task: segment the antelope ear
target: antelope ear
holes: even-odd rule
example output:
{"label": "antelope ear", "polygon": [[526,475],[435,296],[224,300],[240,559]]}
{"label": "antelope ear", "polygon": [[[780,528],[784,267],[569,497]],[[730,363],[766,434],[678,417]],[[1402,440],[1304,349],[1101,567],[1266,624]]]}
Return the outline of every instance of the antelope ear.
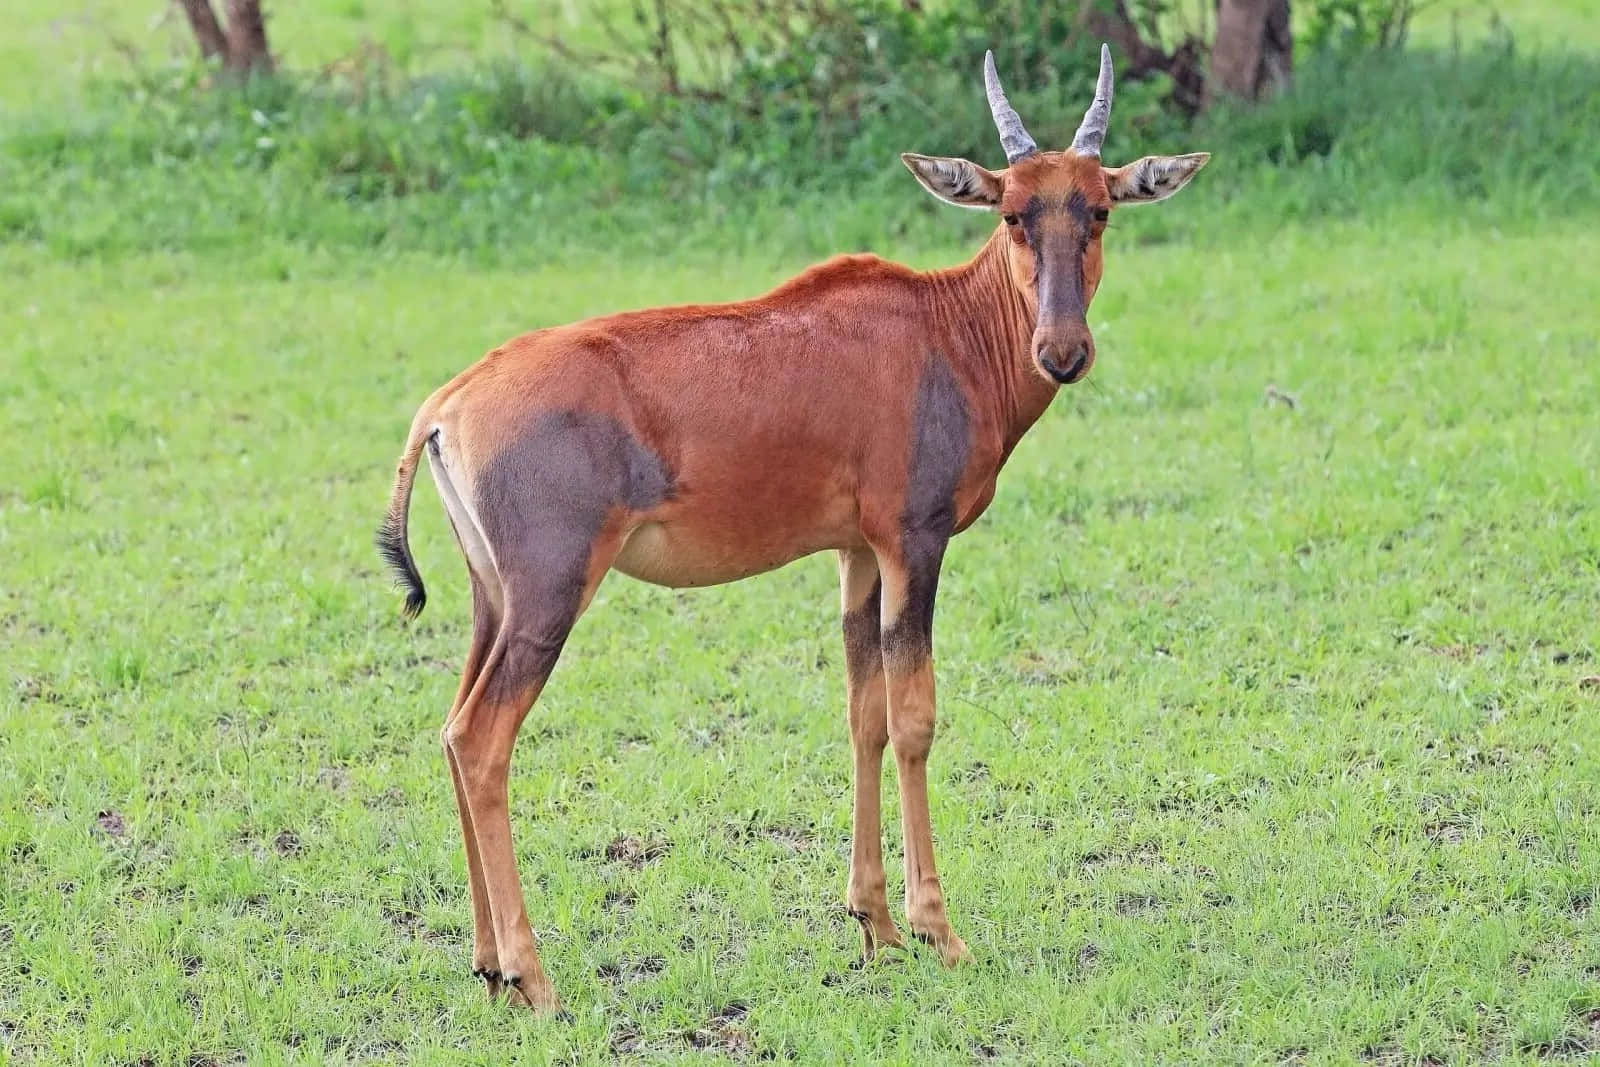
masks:
{"label": "antelope ear", "polygon": [[1119,204],[1153,203],[1170,197],[1186,185],[1210,158],[1209,152],[1173,156],[1148,156],[1118,168],[1108,168],[1103,172],[1112,201]]}
{"label": "antelope ear", "polygon": [[941,200],[962,207],[981,210],[992,209],[998,207],[1003,191],[1003,182],[1001,175],[987,170],[965,159],[946,157],[933,157],[904,152],[900,158],[924,188]]}

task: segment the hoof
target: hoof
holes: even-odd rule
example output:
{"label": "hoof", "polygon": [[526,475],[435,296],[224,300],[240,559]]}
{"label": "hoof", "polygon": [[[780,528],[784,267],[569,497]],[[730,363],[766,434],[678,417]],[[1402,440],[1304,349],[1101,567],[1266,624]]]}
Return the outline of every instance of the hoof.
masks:
{"label": "hoof", "polygon": [[502,974],[498,970],[483,968],[474,968],[472,974],[484,982],[487,995],[491,1000],[499,997],[505,991],[505,985]]}
{"label": "hoof", "polygon": [[862,958],[864,962],[870,962],[876,958],[880,951],[887,948],[903,948],[904,942],[899,930],[887,913],[876,915],[863,911],[849,909],[848,913],[859,922],[862,938]]}
{"label": "hoof", "polygon": [[949,969],[972,961],[972,955],[963,941],[951,931],[946,930],[938,933],[918,932],[915,935],[919,941],[934,948],[939,955],[941,963]]}
{"label": "hoof", "polygon": [[568,1022],[572,1021],[572,1015],[563,1009],[559,998],[548,980],[536,983],[521,976],[501,976],[509,1004],[525,1006],[537,1014]]}

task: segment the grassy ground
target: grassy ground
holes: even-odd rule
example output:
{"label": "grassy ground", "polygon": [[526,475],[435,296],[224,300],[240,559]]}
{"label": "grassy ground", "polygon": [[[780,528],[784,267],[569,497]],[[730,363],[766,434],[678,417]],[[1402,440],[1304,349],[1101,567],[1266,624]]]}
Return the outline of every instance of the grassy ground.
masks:
{"label": "grassy ground", "polygon": [[[937,620],[942,729],[934,756],[933,816],[952,919],[977,963],[951,974],[920,952],[856,968],[857,934],[841,903],[848,849],[848,758],[833,560],[819,557],[737,586],[680,594],[609,579],[524,731],[511,789],[531,916],[574,1022],[546,1024],[485,1002],[468,972],[470,921],[458,825],[437,734],[466,640],[465,573],[426,478],[414,507],[413,542],[432,597],[423,619],[406,626],[369,543],[410,414],[429,390],[511,333],[621,307],[752,295],[803,264],[766,230],[762,206],[660,258],[458,251],[428,225],[489,233],[501,205],[430,215],[365,250],[361,211],[406,211],[406,201],[347,206],[302,189],[330,236],[286,240],[272,226],[290,217],[219,201],[194,235],[98,241],[117,205],[141,204],[156,171],[120,171],[127,145],[23,169],[46,239],[0,244],[0,412],[11,443],[0,492],[0,1063],[464,1062],[794,1058],[802,1062],[1542,1063],[1600,1060],[1600,434],[1600,217],[1561,186],[1595,172],[1593,145],[1575,140],[1539,169],[1536,203],[1496,216],[1516,192],[1455,186],[1414,203],[1392,179],[1373,200],[1345,145],[1278,184],[1217,159],[1189,193],[1112,229],[1106,281],[1091,316],[1101,354],[1090,382],[1067,391],[1012,459],[991,512],[950,551]],[[33,14],[0,40],[0,112],[73,97],[84,73],[120,62],[92,34],[99,18],[145,33],[154,5]],[[485,50],[481,10],[286,4],[273,22],[292,64],[310,67],[372,35]],[[971,253],[971,221],[927,209],[889,217],[867,201],[787,221],[785,232],[947,264]],[[1468,141],[1442,110],[1413,156],[1367,148],[1428,186]],[[1518,34],[1593,40],[1593,0],[1507,10]],[[1486,113],[1501,145],[1565,108],[1575,66],[1555,90]],[[885,780],[892,899],[899,890],[893,773]],[[1437,7],[1419,35],[1448,34]],[[183,217],[141,210],[133,227]]]}
{"label": "grassy ground", "polygon": [[[17,445],[0,516],[7,575],[0,609],[10,686],[0,716],[0,847],[8,856],[0,941],[16,969],[0,973],[1,1052],[21,1061],[422,1059],[687,1054],[697,1046],[822,1061],[1060,1055],[1085,1060],[1530,1061],[1600,1048],[1600,843],[1595,620],[1600,604],[1594,410],[1600,232],[1499,233],[1417,227],[1293,230],[1224,247],[1115,248],[1093,317],[1103,352],[1091,384],[1067,392],[1013,460],[992,513],[952,551],[938,623],[943,718],[933,806],[953,916],[978,965],[947,974],[924,954],[854,970],[855,933],[840,904],[847,850],[847,760],[831,560],[818,558],[739,586],[679,595],[612,578],[524,732],[512,794],[532,913],[576,1024],[551,1027],[484,1003],[466,974],[469,921],[457,828],[436,735],[465,637],[463,573],[429,490],[416,507],[415,544],[436,598],[419,624],[403,626],[367,543],[413,403],[509,332],[610,307],[759,290],[736,266],[613,273],[608,266],[474,274],[428,258],[372,264],[306,255],[292,284],[273,277],[282,250],[263,249],[222,275],[206,260],[148,257],[88,268],[13,249],[0,409]],[[1295,395],[1295,409],[1264,400],[1269,385]]]}

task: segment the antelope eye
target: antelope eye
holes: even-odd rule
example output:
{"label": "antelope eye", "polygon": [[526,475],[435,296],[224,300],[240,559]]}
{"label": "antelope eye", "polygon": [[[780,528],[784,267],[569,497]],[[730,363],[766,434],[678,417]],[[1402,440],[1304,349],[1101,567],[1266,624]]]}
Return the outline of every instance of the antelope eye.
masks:
{"label": "antelope eye", "polygon": [[1016,226],[1018,223],[1018,216],[1014,214],[1004,214],[1002,217],[1004,222],[1009,226]]}
{"label": "antelope eye", "polygon": [[1103,223],[1109,220],[1109,209],[1101,208],[1093,211],[1093,219],[1097,222]]}

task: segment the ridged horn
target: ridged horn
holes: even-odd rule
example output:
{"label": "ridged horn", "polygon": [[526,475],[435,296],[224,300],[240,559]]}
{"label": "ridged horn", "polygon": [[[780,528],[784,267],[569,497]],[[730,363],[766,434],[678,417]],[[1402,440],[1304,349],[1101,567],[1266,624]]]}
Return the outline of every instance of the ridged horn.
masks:
{"label": "ridged horn", "polygon": [[1038,153],[1038,147],[1023,125],[1017,113],[1009,103],[999,80],[992,51],[986,51],[984,63],[984,76],[987,98],[1009,165]]}
{"label": "ridged horn", "polygon": [[1113,97],[1113,72],[1111,56],[1107,45],[1102,44],[1100,68],[1095,96],[1072,142],[1072,150],[1080,154],[1099,157],[1107,128]]}

